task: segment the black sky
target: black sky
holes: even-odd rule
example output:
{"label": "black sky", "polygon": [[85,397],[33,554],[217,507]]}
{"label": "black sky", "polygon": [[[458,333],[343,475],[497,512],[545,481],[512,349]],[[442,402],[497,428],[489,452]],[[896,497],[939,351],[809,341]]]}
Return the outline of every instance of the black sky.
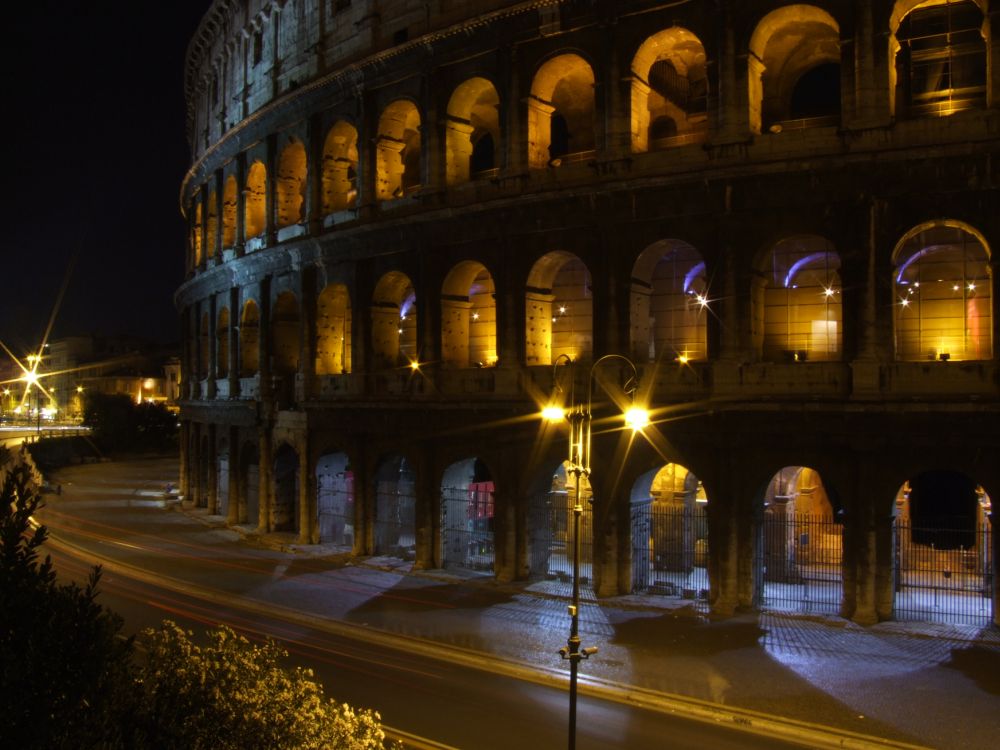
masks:
{"label": "black sky", "polygon": [[185,228],[178,206],[179,184],[190,160],[186,136],[183,91],[184,51],[210,0],[44,0],[10,6],[5,15],[7,43],[3,46],[5,149],[2,196],[7,209],[0,267],[0,339],[18,353],[38,345],[73,254],[77,257],[52,337],[80,334],[136,335],[166,344],[180,339],[172,295],[183,278]]}

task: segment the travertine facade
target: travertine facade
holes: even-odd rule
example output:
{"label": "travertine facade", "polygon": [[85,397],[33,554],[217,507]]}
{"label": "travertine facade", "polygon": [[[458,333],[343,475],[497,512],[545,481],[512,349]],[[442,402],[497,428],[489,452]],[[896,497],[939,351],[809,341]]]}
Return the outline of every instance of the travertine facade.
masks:
{"label": "travertine facade", "polygon": [[[566,433],[536,416],[552,397],[586,394],[593,374],[595,442],[587,563],[598,595],[636,591],[704,597],[717,614],[767,604],[769,584],[817,580],[836,589],[836,611],[865,624],[901,613],[908,571],[899,567],[903,522],[961,516],[949,586],[961,577],[996,613],[989,494],[1000,491],[1000,375],[994,250],[1000,243],[1000,46],[996,0],[829,0],[811,3],[618,0],[507,2],[331,0],[216,0],[189,46],[186,77],[193,164],[182,186],[182,206],[191,228],[187,278],[176,297],[185,328],[182,479],[189,498],[263,533],[413,559],[417,566],[487,570],[504,579],[556,576],[566,544]],[[622,432],[612,414],[625,397],[616,361],[590,366],[606,353],[631,357],[654,422],[641,437]],[[773,523],[806,515],[829,520],[816,528]],[[677,568],[687,580],[653,585],[659,572]]]}

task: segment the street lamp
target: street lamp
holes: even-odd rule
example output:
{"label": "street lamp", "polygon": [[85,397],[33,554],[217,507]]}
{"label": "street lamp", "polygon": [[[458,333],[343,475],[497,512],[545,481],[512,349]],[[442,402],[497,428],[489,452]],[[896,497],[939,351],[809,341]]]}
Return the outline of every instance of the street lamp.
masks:
{"label": "street lamp", "polygon": [[[571,407],[568,413],[559,405],[551,404],[543,409],[542,415],[548,422],[559,422],[565,418],[569,423],[570,429],[567,471],[575,477],[573,517],[573,579],[572,602],[567,609],[571,619],[570,632],[567,644],[558,651],[561,657],[570,662],[568,750],[575,750],[576,742],[577,690],[579,662],[598,652],[597,647],[582,648],[578,630],[580,594],[581,520],[583,509],[581,501],[582,477],[590,477],[591,438],[593,377],[598,366],[610,360],[617,360],[630,368],[631,376],[622,388],[633,401],[624,414],[625,424],[634,431],[639,431],[649,423],[648,411],[634,402],[634,395],[638,387],[638,373],[635,365],[629,358],[616,354],[609,354],[598,359],[591,366],[587,380],[587,398],[585,403],[575,403],[575,377],[571,386]],[[553,382],[558,391],[556,368],[563,359],[570,365],[574,364],[571,358],[564,354],[558,357],[553,364]]]}

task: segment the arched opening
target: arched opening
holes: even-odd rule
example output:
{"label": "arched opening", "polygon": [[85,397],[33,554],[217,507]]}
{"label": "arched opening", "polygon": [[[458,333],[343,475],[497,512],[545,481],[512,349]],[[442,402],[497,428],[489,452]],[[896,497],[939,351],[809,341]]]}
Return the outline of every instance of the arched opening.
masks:
{"label": "arched opening", "polygon": [[199,341],[199,351],[198,374],[199,379],[205,379],[209,377],[210,369],[210,321],[208,312],[204,312],[201,317]]}
{"label": "arched opening", "polygon": [[372,303],[372,350],[375,367],[385,369],[404,365],[418,361],[416,347],[417,318],[415,291],[408,277],[400,272],[392,271],[382,277],[376,287]]}
{"label": "arched opening", "polygon": [[698,38],[689,31],[680,27],[674,27],[660,31],[648,38],[640,47],[632,61],[631,124],[631,139],[633,152],[655,151],[684,143],[703,140],[708,129],[706,56],[704,47]]}
{"label": "arched opening", "polygon": [[493,84],[484,78],[476,77],[465,81],[457,87],[450,98],[447,110],[448,116],[446,123],[446,182],[450,185],[467,181],[472,177],[495,168],[498,163],[494,149],[500,140],[498,104],[500,99]]}
{"label": "arched opening", "polygon": [[277,375],[288,375],[296,373],[299,368],[300,342],[300,317],[298,301],[294,293],[286,291],[279,294],[274,303],[271,328],[272,340],[273,373]]}
{"label": "arched opening", "polygon": [[266,167],[260,162],[254,162],[248,171],[245,195],[245,220],[244,225],[246,238],[250,239],[262,235],[266,228]]}
{"label": "arched opening", "polygon": [[222,244],[223,248],[232,248],[236,243],[237,216],[238,206],[238,184],[235,176],[231,175],[226,179],[223,196],[222,232],[223,230]]}
{"label": "arched opening", "polygon": [[344,284],[334,283],[325,287],[319,296],[317,308],[317,328],[316,371],[318,375],[333,375],[351,372],[351,308],[348,288]]}
{"label": "arched opening", "polygon": [[299,141],[291,138],[289,143],[283,148],[279,157],[277,171],[276,198],[277,228],[281,228],[300,223],[303,219],[303,209],[305,200],[307,164],[305,146]]}
{"label": "arched opening", "polygon": [[573,254],[561,251],[546,254],[535,263],[528,277],[526,295],[526,364],[531,365],[551,365],[560,355],[565,354],[574,361],[590,358],[592,354],[593,326],[593,309],[591,276],[585,264]]}
{"label": "arched opening", "polygon": [[979,4],[973,0],[900,0],[895,4],[890,23],[890,55],[895,63],[892,69],[892,97],[897,118],[949,115],[962,110],[985,107],[987,102],[988,55],[988,28],[985,15]]}
{"label": "arched opening", "polygon": [[251,443],[246,443],[242,448],[239,465],[241,486],[239,494],[242,504],[239,510],[239,523],[257,527],[259,523],[259,498],[260,494],[259,477],[259,456],[256,446]]}
{"label": "arched opening", "polygon": [[380,118],[376,147],[376,193],[379,201],[403,197],[419,188],[421,181],[421,118],[415,104],[407,100],[397,100],[386,107]]}
{"label": "arched opening", "polygon": [[416,554],[415,497],[414,476],[406,459],[400,456],[384,459],[376,470],[374,541],[373,554],[392,557],[412,562]]}
{"label": "arched opening", "polygon": [[649,246],[641,253],[632,269],[630,312],[631,347],[635,360],[674,360],[682,362],[707,359],[707,340],[708,294],[705,264],[697,250],[686,243],[675,240],[662,240]]}
{"label": "arched opening", "polygon": [[191,245],[193,250],[195,266],[200,266],[202,261],[202,204],[199,202],[194,205],[194,219],[191,231]]}
{"label": "arched opening", "polygon": [[906,361],[933,360],[979,360],[992,358],[992,314],[990,253],[980,234],[970,227],[954,222],[934,222],[912,229],[898,245],[893,256],[895,347],[897,359]]}
{"label": "arched opening", "polygon": [[282,444],[274,454],[273,466],[274,502],[272,510],[271,527],[275,532],[296,532],[299,527],[298,501],[299,493],[299,460],[297,452],[289,444]]}
{"label": "arched opening", "polygon": [[765,361],[836,361],[842,357],[842,287],[839,275],[840,259],[833,245],[820,236],[802,235],[781,240],[772,247],[765,260],[766,264],[754,281],[753,298],[755,345]]}
{"label": "arched opening", "polygon": [[995,566],[993,551],[990,497],[983,488],[965,474],[948,470],[931,470],[920,473],[904,483],[897,494],[894,509],[894,619],[964,624],[987,625],[992,621]]}
{"label": "arched opening", "polygon": [[475,261],[462,261],[450,271],[443,284],[441,301],[442,309],[442,327],[441,338],[443,363],[455,367],[484,367],[496,365],[497,360],[496,329],[496,305],[494,285],[490,273],[482,264]]}
{"label": "arched opening", "polygon": [[840,113],[840,65],[839,26],[835,19],[822,9],[807,4],[794,4],[771,11],[757,25],[750,41],[749,70],[749,117],[751,132],[778,132],[784,128],[838,123]]}
{"label": "arched opening", "polygon": [[708,499],[703,486],[696,476],[683,466],[670,462],[639,477],[633,486],[631,494],[632,592],[677,597],[707,602],[709,593],[708,564],[708,531],[706,509]]}
{"label": "arched opening", "polygon": [[318,525],[319,531],[319,542],[323,544],[331,544],[348,549],[353,549],[355,537],[355,508],[354,475],[347,453],[332,453],[321,456],[318,460],[316,467]]}
{"label": "arched opening", "polygon": [[[573,510],[576,499],[576,479],[568,469],[568,462],[564,462],[543,472],[536,480],[530,491],[528,529],[529,573],[530,580],[551,582],[559,590],[572,583],[574,544],[574,523]],[[587,476],[581,476],[579,494],[582,511],[580,526],[580,585],[592,588],[593,572],[593,494]]]}
{"label": "arched opening", "polygon": [[787,466],[778,471],[770,480],[764,493],[762,512],[759,517],[756,566],[758,607],[765,610],[839,614],[843,594],[842,555],[843,519],[840,504],[829,494],[817,470],[802,466]]}
{"label": "arched opening", "polygon": [[322,202],[324,215],[354,207],[357,201],[357,168],[358,162],[357,131],[354,126],[344,121],[337,121],[327,134],[324,145],[322,173]]}
{"label": "arched opening", "polygon": [[217,335],[216,358],[216,363],[215,370],[217,378],[227,378],[229,370],[229,351],[230,317],[228,308],[224,307],[219,310],[216,335]]}
{"label": "arched opening", "polygon": [[217,513],[224,518],[228,518],[229,500],[230,468],[229,443],[225,438],[219,440],[217,448],[217,479],[216,483],[217,493]]}
{"label": "arched opening", "polygon": [[258,372],[259,366],[259,308],[253,299],[245,301],[241,317],[239,336],[240,377],[252,377]]}
{"label": "arched opening", "polygon": [[216,254],[216,249],[218,234],[218,204],[216,192],[212,191],[209,195],[206,216],[206,255],[208,259],[213,259]]}
{"label": "arched opening", "polygon": [[595,80],[592,68],[583,58],[575,54],[562,54],[547,61],[536,71],[528,101],[528,131],[529,167],[542,169],[548,165],[555,166],[562,162],[583,159],[593,154],[595,146]]}
{"label": "arched opening", "polygon": [[492,572],[495,560],[494,541],[494,481],[488,469],[483,462],[474,457],[454,463],[446,469],[442,478],[440,520],[441,567],[481,572]]}

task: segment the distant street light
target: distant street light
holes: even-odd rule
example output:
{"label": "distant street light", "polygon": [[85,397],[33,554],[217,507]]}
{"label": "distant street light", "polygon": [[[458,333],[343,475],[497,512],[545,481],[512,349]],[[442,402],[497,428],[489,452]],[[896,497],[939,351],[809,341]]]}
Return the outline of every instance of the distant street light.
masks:
{"label": "distant street light", "polygon": [[[555,393],[552,402],[543,409],[542,416],[547,422],[560,422],[564,419],[568,420],[570,427],[568,458],[568,471],[575,479],[573,517],[573,579],[572,602],[568,609],[571,618],[570,633],[567,644],[558,651],[562,658],[570,662],[569,718],[568,750],[576,750],[576,737],[577,688],[579,662],[598,652],[597,647],[582,648],[578,630],[580,592],[581,520],[583,509],[581,502],[581,478],[590,476],[592,405],[593,377],[598,366],[610,360],[617,360],[631,368],[631,376],[622,387],[633,403],[623,414],[626,426],[637,432],[649,424],[648,410],[634,403],[634,396],[638,386],[638,373],[634,363],[623,355],[609,354],[598,359],[591,366],[587,380],[587,398],[585,403],[575,403],[575,376],[572,380],[570,398],[571,406],[568,415],[561,404],[555,404]],[[569,365],[575,364],[571,358],[564,354],[558,357],[553,364],[553,384],[558,391],[556,368],[563,359]]]}

